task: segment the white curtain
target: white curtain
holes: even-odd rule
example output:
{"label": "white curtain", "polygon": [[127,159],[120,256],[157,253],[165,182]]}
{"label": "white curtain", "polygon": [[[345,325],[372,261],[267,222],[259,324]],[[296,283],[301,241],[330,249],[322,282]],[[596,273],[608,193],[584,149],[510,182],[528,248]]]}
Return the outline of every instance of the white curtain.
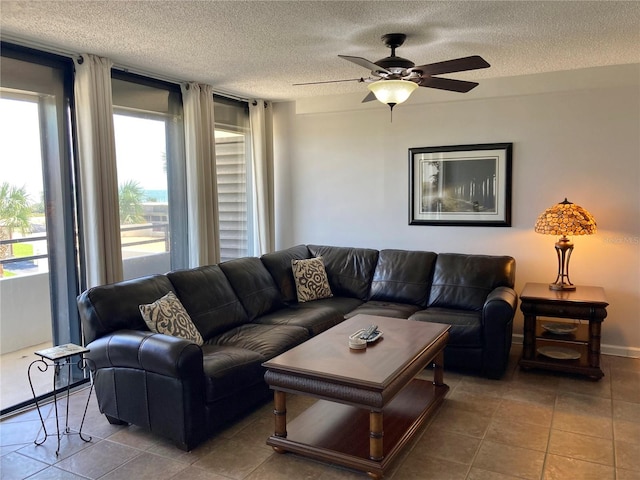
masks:
{"label": "white curtain", "polygon": [[249,102],[250,121],[252,148],[252,184],[254,248],[254,255],[258,256],[273,251],[274,240],[273,223],[273,195],[272,191],[273,177],[273,140],[272,103],[260,100]]}
{"label": "white curtain", "polygon": [[189,243],[189,267],[217,264],[220,260],[218,202],[215,156],[214,115],[213,90],[211,86],[190,83],[182,85],[185,134],[185,143],[187,170],[188,239]]}
{"label": "white curtain", "polygon": [[123,279],[116,158],[113,120],[111,78],[111,60],[86,54],[75,60],[75,111],[76,109],[82,220],[82,232],[84,244],[84,257],[88,287],[119,281]]}

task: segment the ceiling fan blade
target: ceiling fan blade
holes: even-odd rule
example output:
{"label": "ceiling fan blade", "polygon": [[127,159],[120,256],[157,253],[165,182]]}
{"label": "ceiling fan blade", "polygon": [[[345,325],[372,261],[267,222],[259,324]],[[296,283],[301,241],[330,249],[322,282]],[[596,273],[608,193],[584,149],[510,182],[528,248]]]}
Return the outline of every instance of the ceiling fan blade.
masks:
{"label": "ceiling fan blade", "polygon": [[308,85],[321,84],[333,83],[346,82],[354,81],[361,82],[365,82],[364,78],[360,77],[361,78],[334,80],[324,81],[308,82],[291,84],[294,86]]}
{"label": "ceiling fan blade", "polygon": [[391,72],[368,60],[364,58],[360,57],[342,55],[338,55],[339,57],[357,64],[374,72],[382,72],[390,74]]}
{"label": "ceiling fan blade", "polygon": [[373,92],[369,92],[367,96],[363,99],[361,103],[364,103],[376,100],[377,99],[374,93]]}
{"label": "ceiling fan blade", "polygon": [[465,71],[485,68],[490,67],[490,64],[481,57],[477,55],[455,59],[424,65],[413,67],[410,71],[421,71],[425,75],[435,75]]}
{"label": "ceiling fan blade", "polygon": [[462,93],[466,93],[478,85],[479,83],[445,78],[431,77],[424,77],[418,82],[419,86],[457,92]]}

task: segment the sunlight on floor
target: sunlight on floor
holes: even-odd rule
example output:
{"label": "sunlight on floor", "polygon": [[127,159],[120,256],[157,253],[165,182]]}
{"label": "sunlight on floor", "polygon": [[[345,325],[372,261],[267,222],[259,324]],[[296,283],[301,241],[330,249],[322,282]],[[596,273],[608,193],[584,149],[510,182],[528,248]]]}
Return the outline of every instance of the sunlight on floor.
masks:
{"label": "sunlight on floor", "polygon": [[[47,342],[28,347],[12,352],[4,354],[0,356],[0,411],[33,398],[29,384],[27,372],[30,364],[39,358],[33,352],[53,346],[51,342]],[[39,372],[36,367],[32,371],[32,380],[37,396],[52,390],[53,380],[53,370],[51,369],[45,372]]]}

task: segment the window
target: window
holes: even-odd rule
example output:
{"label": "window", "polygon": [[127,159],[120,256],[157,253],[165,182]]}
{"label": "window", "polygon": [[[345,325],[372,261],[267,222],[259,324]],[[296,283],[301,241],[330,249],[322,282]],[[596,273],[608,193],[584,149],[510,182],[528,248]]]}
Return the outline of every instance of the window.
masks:
{"label": "window", "polygon": [[249,187],[251,178],[249,113],[247,103],[214,96],[215,122],[216,164],[218,191],[220,235],[220,252],[222,261],[252,255],[251,200]]}
{"label": "window", "polygon": [[187,266],[185,177],[181,96],[178,86],[120,72],[114,72],[112,82],[115,135],[124,278],[128,279],[155,273],[162,273]]}

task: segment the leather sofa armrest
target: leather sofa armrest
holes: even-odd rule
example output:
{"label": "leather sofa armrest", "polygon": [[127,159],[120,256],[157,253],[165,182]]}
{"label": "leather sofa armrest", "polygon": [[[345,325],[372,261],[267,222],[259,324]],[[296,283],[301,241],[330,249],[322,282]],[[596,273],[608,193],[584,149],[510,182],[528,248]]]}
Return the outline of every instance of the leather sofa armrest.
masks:
{"label": "leather sofa armrest", "polygon": [[204,378],[203,361],[203,353],[199,346],[187,340],[162,334],[133,330],[120,330],[94,340],[87,346],[90,350],[87,356],[94,364],[96,369],[105,368],[129,368],[136,369],[176,378]]}
{"label": "leather sofa armrest", "polygon": [[506,321],[512,320],[516,310],[518,298],[514,289],[507,287],[498,287],[490,292],[485,301],[483,308],[483,312],[482,319],[486,326],[487,320],[490,321],[496,318]]}
{"label": "leather sofa armrest", "polygon": [[512,340],[513,320],[516,310],[518,298],[514,289],[507,287],[496,287],[488,296],[483,306],[482,319],[484,330],[484,339],[482,373],[489,378],[499,379],[505,371],[508,363]]}

